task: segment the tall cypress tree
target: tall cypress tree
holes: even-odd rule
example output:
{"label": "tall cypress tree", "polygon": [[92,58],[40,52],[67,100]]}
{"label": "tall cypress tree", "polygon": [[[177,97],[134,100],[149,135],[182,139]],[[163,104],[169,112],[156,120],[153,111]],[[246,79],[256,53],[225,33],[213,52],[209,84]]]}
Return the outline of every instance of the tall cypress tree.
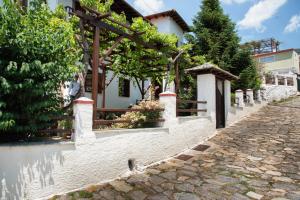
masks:
{"label": "tall cypress tree", "polygon": [[[240,48],[239,45],[240,39],[237,34],[234,23],[231,20],[228,15],[225,15],[221,6],[219,0],[203,0],[200,10],[194,19],[192,28],[193,34],[186,37],[188,41],[194,44],[194,48],[191,52],[191,54],[204,55],[207,61],[209,61],[217,65],[221,68],[230,72],[238,76],[243,72],[250,71],[252,75],[246,79],[241,80],[234,84],[235,88],[240,87],[242,89],[247,89],[242,87],[251,85],[255,88],[259,87],[259,77],[254,63],[252,59],[250,51]],[[248,81],[258,84],[252,84],[244,83]]]}
{"label": "tall cypress tree", "polygon": [[193,31],[195,35],[196,48],[201,55],[205,55],[207,60],[211,61],[216,64],[220,67],[226,70],[230,70],[231,66],[231,60],[237,52],[239,44],[239,39],[235,30],[235,24],[231,21],[229,17],[223,13],[223,9],[221,8],[219,0],[203,0],[202,4],[201,9],[196,16],[193,21]]}

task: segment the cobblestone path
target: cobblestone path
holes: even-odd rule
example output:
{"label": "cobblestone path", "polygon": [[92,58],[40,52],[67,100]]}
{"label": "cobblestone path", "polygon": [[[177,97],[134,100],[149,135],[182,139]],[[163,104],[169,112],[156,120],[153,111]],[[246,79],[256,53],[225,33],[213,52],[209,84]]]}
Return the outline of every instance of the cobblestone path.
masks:
{"label": "cobblestone path", "polygon": [[190,151],[195,156],[185,161],[174,158],[161,164],[149,168],[142,174],[136,175],[109,183],[96,186],[92,186],[83,191],[79,191],[55,198],[62,199],[89,199],[120,200],[126,199],[141,200],[166,200],[170,199],[183,200],[196,200],[200,199],[207,200],[230,199],[234,200],[263,199],[282,200],[287,199],[296,200],[300,200],[300,97],[292,103],[284,103],[277,106],[268,106],[264,108],[257,113],[228,128],[221,130],[221,132],[205,144],[211,147],[204,151]]}

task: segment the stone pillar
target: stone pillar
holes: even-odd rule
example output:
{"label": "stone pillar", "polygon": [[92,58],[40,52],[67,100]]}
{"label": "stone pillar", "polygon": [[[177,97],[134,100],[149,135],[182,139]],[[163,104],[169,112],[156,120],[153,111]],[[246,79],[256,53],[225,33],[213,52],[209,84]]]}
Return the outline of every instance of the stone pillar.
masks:
{"label": "stone pillar", "polygon": [[235,91],[236,103],[238,106],[239,107],[244,107],[245,106],[244,103],[244,98],[243,91],[239,89],[240,90],[237,90]]}
{"label": "stone pillar", "polygon": [[85,97],[81,97],[73,102],[74,103],[73,110],[75,119],[74,126],[75,132],[72,136],[72,138],[75,142],[79,144],[86,143],[94,142],[96,137],[95,138],[95,134],[92,129],[93,127],[93,100],[89,99]]}
{"label": "stone pillar", "polygon": [[247,89],[246,93],[247,97],[248,99],[249,97],[249,102],[250,104],[254,104],[254,96],[253,98],[254,94],[253,96],[253,90],[251,89]]}
{"label": "stone pillar", "polygon": [[228,115],[231,105],[231,82],[229,80],[225,80],[224,82],[225,102],[225,117],[226,121],[228,119]]}
{"label": "stone pillar", "polygon": [[262,76],[262,85],[266,85],[266,77],[264,76]]}
{"label": "stone pillar", "polygon": [[259,91],[261,92],[261,97],[263,101],[266,101],[267,99],[266,94],[266,90],[267,89],[263,88]]}
{"label": "stone pillar", "polygon": [[275,80],[275,85],[278,85],[278,76],[276,75],[274,76]]}
{"label": "stone pillar", "polygon": [[159,96],[159,102],[164,106],[163,119],[165,119],[164,126],[165,127],[169,127],[177,120],[176,117],[176,94],[171,92],[167,92],[169,91],[162,93]]}
{"label": "stone pillar", "polygon": [[261,102],[262,101],[262,97],[261,90],[257,90],[256,93],[258,103],[259,102]]}
{"label": "stone pillar", "polygon": [[287,86],[288,86],[287,79],[287,77],[284,77],[284,85]]}
{"label": "stone pillar", "polygon": [[211,117],[212,121],[216,122],[216,82],[215,75],[211,74],[200,74],[202,75],[197,75],[197,101],[207,101],[207,104],[198,104],[198,109],[207,109],[207,112],[200,112],[199,111],[198,116],[207,116]]}
{"label": "stone pillar", "polygon": [[298,84],[297,80],[297,78],[298,80],[297,75],[293,75],[293,85],[296,91],[298,90]]}

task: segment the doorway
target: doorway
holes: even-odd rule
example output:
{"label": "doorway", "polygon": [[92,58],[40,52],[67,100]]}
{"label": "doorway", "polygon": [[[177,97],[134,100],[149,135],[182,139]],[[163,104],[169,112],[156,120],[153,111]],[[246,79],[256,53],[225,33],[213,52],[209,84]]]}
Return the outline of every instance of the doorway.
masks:
{"label": "doorway", "polygon": [[220,79],[216,77],[216,128],[224,128],[225,126],[225,103],[224,86],[224,80]]}

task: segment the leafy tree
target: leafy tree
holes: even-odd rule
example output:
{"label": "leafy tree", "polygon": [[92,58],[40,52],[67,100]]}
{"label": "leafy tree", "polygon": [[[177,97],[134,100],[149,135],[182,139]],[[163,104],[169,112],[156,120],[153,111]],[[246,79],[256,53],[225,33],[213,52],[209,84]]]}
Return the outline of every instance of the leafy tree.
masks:
{"label": "leafy tree", "polygon": [[[157,28],[146,21],[142,18],[129,19],[133,22],[130,25],[131,29],[138,33],[144,33],[139,35],[140,39],[146,43],[150,44],[157,47],[156,49],[146,48],[128,39],[123,39],[110,57],[111,63],[108,67],[116,74],[120,76],[125,76],[131,78],[137,82],[151,79],[160,82],[162,78],[166,75],[166,67],[172,65],[170,61],[172,57],[175,57],[179,52],[184,51],[183,56],[185,61],[182,63],[189,63],[191,67],[191,62],[193,59],[189,58],[188,52],[189,48],[176,47],[178,39],[175,35],[165,34],[158,32]],[[110,7],[114,0],[107,1],[91,0],[81,0],[80,2],[82,6],[88,7],[103,14],[110,11]],[[105,33],[107,34],[106,38],[101,38],[106,41],[111,40],[108,42],[100,42],[100,55],[104,55],[104,50],[110,47],[115,40],[116,36],[114,33]],[[124,24],[127,24],[129,20],[124,14],[119,14],[112,12],[110,17],[114,20]],[[112,25],[132,35],[132,31],[130,31],[121,26],[114,24]],[[170,81],[173,81],[174,77],[174,66],[172,66],[172,75]],[[104,22],[111,24],[110,20],[103,19]],[[92,42],[90,40],[90,48]],[[145,91],[141,91],[142,95]]]}
{"label": "leafy tree", "polygon": [[[234,84],[233,90],[240,86],[243,90],[247,86],[251,86],[259,84],[259,80],[257,74],[255,64],[252,59],[250,51],[246,49],[241,49],[239,45],[240,40],[235,29],[235,24],[230,20],[229,16],[225,15],[221,6],[219,0],[203,0],[200,10],[194,20],[192,29],[194,34],[188,35],[187,39],[195,45],[191,53],[202,55],[204,55],[207,60],[232,73],[238,76],[243,72],[243,73],[252,71],[252,75],[246,79],[242,79]],[[250,84],[244,81],[256,82],[256,84]]]}
{"label": "leafy tree", "polygon": [[44,4],[42,0],[36,0],[32,2],[28,10],[24,10],[17,4],[10,0],[4,0],[4,6],[0,8],[0,113],[0,140],[13,140],[26,139],[31,136],[37,135],[39,129],[43,129],[51,125],[51,117],[57,115],[60,111],[60,107],[63,101],[60,92],[61,84],[72,77],[73,73],[79,69],[75,64],[79,57],[77,48],[74,37],[73,25],[63,18],[63,8],[59,7],[57,11],[53,12]]}

